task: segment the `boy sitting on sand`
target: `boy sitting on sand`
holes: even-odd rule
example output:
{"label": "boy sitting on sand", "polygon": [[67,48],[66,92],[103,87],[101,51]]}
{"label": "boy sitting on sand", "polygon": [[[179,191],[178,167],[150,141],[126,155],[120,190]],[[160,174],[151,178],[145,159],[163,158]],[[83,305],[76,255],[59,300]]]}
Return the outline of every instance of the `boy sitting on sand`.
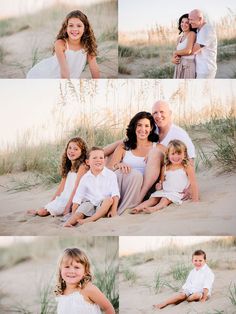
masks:
{"label": "boy sitting on sand", "polygon": [[214,275],[212,271],[206,263],[206,254],[203,250],[198,250],[193,253],[192,257],[192,261],[194,268],[189,274],[185,283],[182,288],[182,291],[161,303],[154,305],[154,308],[161,309],[171,304],[177,304],[185,300],[189,302],[193,301],[197,301],[204,302],[210,297],[213,283],[214,281]]}
{"label": "boy sitting on sand", "polygon": [[117,215],[117,208],[120,195],[116,176],[114,172],[105,167],[105,158],[103,149],[94,146],[89,152],[86,162],[90,169],[87,173],[83,175],[73,199],[72,213],[72,217],[68,219],[64,226],[65,227],[70,227],[78,223],[81,224],[98,220],[98,219],[107,215],[110,217]]}

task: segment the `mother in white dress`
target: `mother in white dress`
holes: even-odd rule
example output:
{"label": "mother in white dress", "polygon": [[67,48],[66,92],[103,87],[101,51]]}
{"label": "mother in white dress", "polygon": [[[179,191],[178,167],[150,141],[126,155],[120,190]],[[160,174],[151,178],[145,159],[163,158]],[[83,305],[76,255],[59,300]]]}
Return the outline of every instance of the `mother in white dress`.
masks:
{"label": "mother in white dress", "polygon": [[157,147],[160,151],[161,156],[165,151],[165,147],[162,145],[157,143],[159,139],[158,135],[155,132],[156,128],[154,119],[150,113],[143,111],[136,114],[131,120],[126,131],[126,139],[115,150],[112,157],[107,166],[114,170],[117,175],[120,192],[120,202],[118,208],[118,215],[122,214],[126,209],[135,207],[138,203],[139,195],[142,186],[144,173],[148,156],[153,147]]}
{"label": "mother in white dress", "polygon": [[188,18],[188,14],[183,14],[179,19],[178,27],[179,31],[179,36],[177,42],[176,50],[174,51],[172,61],[175,65],[175,70],[173,78],[180,78],[184,79],[191,78],[193,79],[196,78],[196,72],[195,57],[193,53],[193,47],[196,40],[196,29],[192,28]]}

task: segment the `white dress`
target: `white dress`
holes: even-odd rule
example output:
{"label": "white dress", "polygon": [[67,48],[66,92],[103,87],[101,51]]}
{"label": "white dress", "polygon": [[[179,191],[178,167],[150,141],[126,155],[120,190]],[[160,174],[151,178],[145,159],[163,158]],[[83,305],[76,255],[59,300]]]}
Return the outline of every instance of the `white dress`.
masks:
{"label": "white dress", "polygon": [[[31,79],[60,79],[61,77],[59,63],[56,54],[48,58],[42,60],[38,63],[32,68],[30,70],[27,74],[26,78]],[[66,48],[65,52],[66,60],[68,64],[70,74],[70,78],[74,78],[76,79],[80,78],[81,74],[85,67],[87,58],[87,54],[83,48],[77,51],[71,50],[69,49],[68,42],[66,42]]]}
{"label": "white dress", "polygon": [[164,174],[165,175],[165,179],[163,183],[163,189],[152,193],[150,197],[164,197],[176,204],[181,204],[182,200],[183,194],[182,195],[183,190],[189,186],[189,181],[186,173],[184,169],[180,168],[181,169],[171,170],[166,170]]}
{"label": "white dress", "polygon": [[52,201],[43,207],[50,213],[50,214],[54,216],[61,215],[63,214],[63,212],[75,185],[77,174],[76,172],[72,172],[70,171],[67,175],[65,184],[64,189],[60,195],[58,196]]}
{"label": "white dress", "polygon": [[101,311],[98,305],[90,303],[84,299],[83,295],[78,291],[77,291],[67,295],[62,295],[58,297],[56,297],[56,301],[58,302],[57,309],[57,314],[101,314]]}

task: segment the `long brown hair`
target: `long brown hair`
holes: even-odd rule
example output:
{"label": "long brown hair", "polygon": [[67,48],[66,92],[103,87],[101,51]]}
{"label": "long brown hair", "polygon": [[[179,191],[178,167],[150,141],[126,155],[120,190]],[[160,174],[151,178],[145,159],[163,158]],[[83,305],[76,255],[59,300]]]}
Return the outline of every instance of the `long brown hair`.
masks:
{"label": "long brown hair", "polygon": [[[85,163],[86,158],[87,154],[87,146],[85,142],[82,138],[78,137],[74,137],[76,138],[71,138],[68,142],[65,148],[64,152],[62,156],[61,167],[61,175],[64,179],[66,177],[70,170],[71,171],[77,172],[81,164]],[[73,166],[72,167],[72,163],[67,156],[67,151],[68,147],[71,142],[72,142],[76,143],[81,150],[81,154],[78,159],[74,162]]]}
{"label": "long brown hair", "polygon": [[[88,54],[92,56],[97,56],[97,46],[95,36],[92,28],[86,15],[79,10],[74,10],[69,13],[66,17],[62,24],[61,28],[57,36],[56,35],[56,40],[62,39],[62,40],[66,41],[67,38],[68,40],[67,28],[69,19],[74,18],[79,18],[84,25],[84,32],[81,38],[81,43],[83,47]],[[54,49],[53,52],[55,51]]]}
{"label": "long brown hair", "polygon": [[63,253],[59,260],[58,265],[56,286],[54,291],[56,295],[63,295],[64,291],[66,288],[66,283],[63,279],[61,275],[61,267],[63,263],[67,261],[71,263],[74,261],[83,265],[85,269],[85,275],[77,285],[78,288],[82,288],[83,289],[87,283],[92,281],[92,276],[90,268],[90,262],[87,256],[83,251],[78,248],[66,248]]}

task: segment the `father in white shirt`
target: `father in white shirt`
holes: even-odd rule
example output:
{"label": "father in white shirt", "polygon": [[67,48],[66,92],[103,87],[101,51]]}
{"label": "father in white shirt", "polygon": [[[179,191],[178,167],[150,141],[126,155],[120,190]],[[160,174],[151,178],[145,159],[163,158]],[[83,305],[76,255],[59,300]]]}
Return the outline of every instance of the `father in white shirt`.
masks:
{"label": "father in white shirt", "polygon": [[193,28],[197,28],[197,36],[196,41],[193,48],[193,52],[196,57],[196,78],[204,79],[210,79],[215,78],[217,67],[216,59],[217,57],[217,41],[216,32],[210,24],[206,22],[201,11],[196,9],[189,13],[189,22]]}

